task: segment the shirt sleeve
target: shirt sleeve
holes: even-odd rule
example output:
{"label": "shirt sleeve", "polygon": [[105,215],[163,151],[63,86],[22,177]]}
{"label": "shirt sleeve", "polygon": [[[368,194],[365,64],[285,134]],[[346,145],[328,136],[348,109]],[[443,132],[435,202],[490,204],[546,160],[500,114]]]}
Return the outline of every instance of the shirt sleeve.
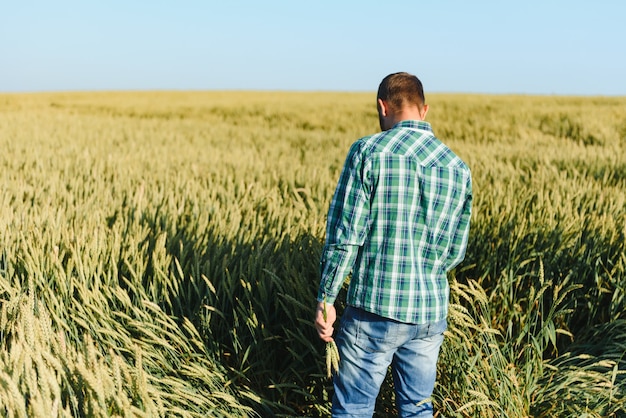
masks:
{"label": "shirt sleeve", "polygon": [[461,215],[454,234],[452,237],[447,261],[446,270],[448,271],[455,267],[464,259],[466,251],[469,234],[473,197],[471,175],[471,173],[467,180],[466,195],[462,210]]}
{"label": "shirt sleeve", "polygon": [[366,238],[369,225],[369,185],[367,169],[362,157],[360,143],[356,142],[350,149],[342,170],[339,181],[329,208],[326,230],[326,239],[320,262],[320,272],[321,278],[317,298],[320,302],[324,300],[329,304],[334,302],[346,278],[351,272],[359,250]]}

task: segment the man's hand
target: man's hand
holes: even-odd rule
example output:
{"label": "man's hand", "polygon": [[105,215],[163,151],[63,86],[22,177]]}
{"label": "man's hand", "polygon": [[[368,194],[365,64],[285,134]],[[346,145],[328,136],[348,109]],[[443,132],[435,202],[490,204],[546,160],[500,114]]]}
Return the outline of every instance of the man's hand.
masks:
{"label": "man's hand", "polygon": [[[333,326],[336,319],[336,311],[334,305],[323,302],[318,302],[316,310],[315,322],[315,326],[320,337],[323,341],[328,342],[333,341],[333,334],[334,330]],[[324,306],[326,309],[326,319],[324,319]]]}

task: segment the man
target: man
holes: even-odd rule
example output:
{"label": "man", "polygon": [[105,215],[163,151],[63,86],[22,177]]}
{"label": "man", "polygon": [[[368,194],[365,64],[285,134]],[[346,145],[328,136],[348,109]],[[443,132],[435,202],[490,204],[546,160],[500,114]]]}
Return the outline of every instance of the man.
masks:
{"label": "man", "polygon": [[[333,416],[372,417],[376,399],[389,365],[392,369],[399,416],[433,417],[431,395],[435,384],[437,359],[445,330],[449,296],[447,272],[463,260],[468,237],[472,198],[471,174],[467,165],[446,146],[435,137],[429,123],[424,121],[428,109],[420,80],[409,73],[395,73],[383,78],[378,90],[377,103],[381,132],[358,140],[350,148],[328,213],[326,239],[320,266],[321,274],[315,323],[320,339],[332,342],[336,312],[333,304],[347,276],[351,274],[345,309],[336,341],[340,356],[339,370],[334,379]],[[324,307],[328,317],[324,321]]]}

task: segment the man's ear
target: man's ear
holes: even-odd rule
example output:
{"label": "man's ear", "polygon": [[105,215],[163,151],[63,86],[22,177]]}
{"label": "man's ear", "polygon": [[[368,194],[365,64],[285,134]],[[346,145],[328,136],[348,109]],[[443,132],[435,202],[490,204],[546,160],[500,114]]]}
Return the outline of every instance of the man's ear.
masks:
{"label": "man's ear", "polygon": [[380,99],[377,99],[378,104],[379,112],[381,116],[386,117],[388,116],[388,108],[386,102],[379,98]]}
{"label": "man's ear", "polygon": [[426,104],[425,103],[422,107],[422,108],[420,111],[420,115],[422,120],[425,120],[426,116],[427,112],[428,114],[429,106]]}

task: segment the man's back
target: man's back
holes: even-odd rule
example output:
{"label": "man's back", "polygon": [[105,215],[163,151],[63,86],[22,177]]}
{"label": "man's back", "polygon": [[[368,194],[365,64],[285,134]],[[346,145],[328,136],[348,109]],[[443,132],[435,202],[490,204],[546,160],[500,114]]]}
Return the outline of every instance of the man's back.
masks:
{"label": "man's back", "polygon": [[[434,136],[427,122],[403,121],[391,129],[359,140],[353,146],[348,157],[353,172],[343,172],[329,214],[327,237],[327,245],[340,242],[353,233],[353,223],[345,224],[345,213],[353,213],[360,227],[367,233],[357,238],[360,249],[353,268],[347,303],[379,315],[404,322],[421,323],[442,320],[447,314],[448,288],[446,273],[462,259],[465,247],[463,234],[468,233],[464,224],[469,222],[468,208],[463,209],[469,197],[471,203],[471,179],[469,169],[454,153]],[[367,211],[356,209],[361,200],[367,202]],[[354,182],[354,175],[361,178]]]}

